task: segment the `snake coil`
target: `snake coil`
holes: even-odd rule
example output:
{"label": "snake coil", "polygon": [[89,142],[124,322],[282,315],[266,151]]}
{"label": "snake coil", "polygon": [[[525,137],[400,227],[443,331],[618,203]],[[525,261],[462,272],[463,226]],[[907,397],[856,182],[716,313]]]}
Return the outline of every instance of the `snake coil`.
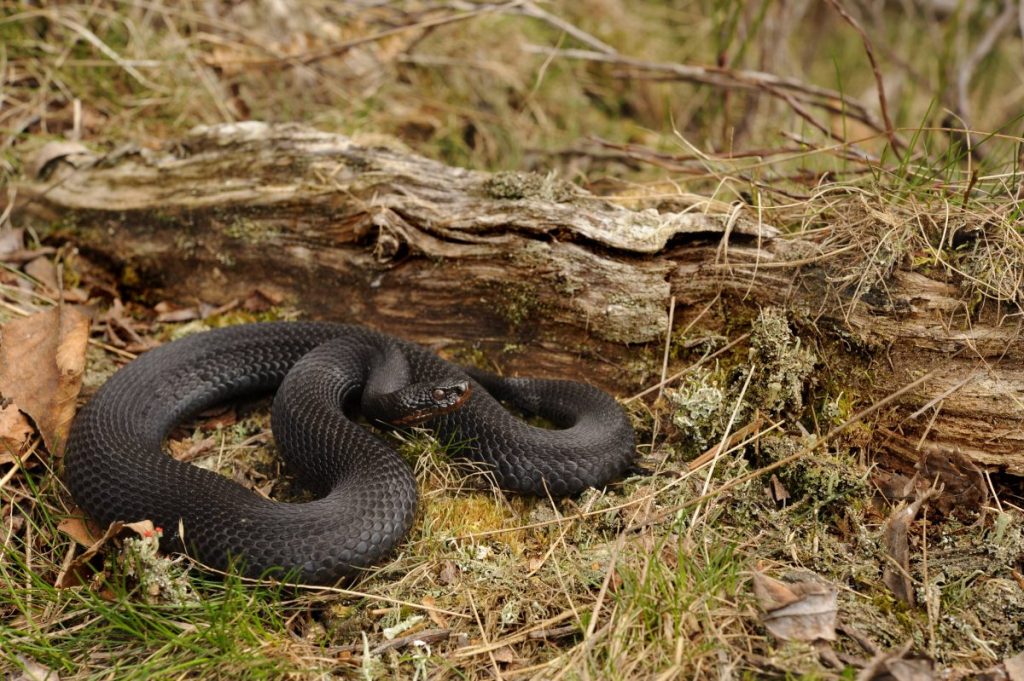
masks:
{"label": "snake coil", "polygon": [[[415,344],[357,326],[314,322],[282,322],[243,325],[194,335],[154,349],[120,369],[79,412],[73,424],[65,454],[65,481],[76,502],[98,522],[151,520],[164,531],[162,548],[187,552],[203,563],[222,570],[233,564],[246,576],[275,576],[302,583],[332,584],[380,561],[407,534],[415,514],[417,491],[412,472],[394,449],[349,418],[355,414],[396,425],[421,422],[442,441],[462,443],[456,455],[487,467],[502,490],[557,498],[601,486],[621,476],[634,461],[634,433],[622,409],[608,394],[580,382],[533,379],[507,379],[455,366]],[[275,390],[271,427],[284,460],[319,497],[303,504],[271,501],[216,473],[171,458],[162,448],[174,425],[220,402]],[[555,429],[531,426],[509,413],[499,400],[550,419]]]}

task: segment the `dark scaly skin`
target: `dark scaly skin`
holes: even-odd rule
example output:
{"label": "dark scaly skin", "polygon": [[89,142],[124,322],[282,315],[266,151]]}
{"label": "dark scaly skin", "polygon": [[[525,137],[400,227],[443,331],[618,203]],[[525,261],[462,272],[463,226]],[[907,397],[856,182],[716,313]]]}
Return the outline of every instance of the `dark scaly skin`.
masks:
{"label": "dark scaly skin", "polygon": [[[607,393],[578,382],[502,378],[474,371],[473,377],[419,346],[353,325],[304,322],[241,325],[188,337],[149,352],[117,372],[76,416],[65,453],[65,482],[78,504],[100,523],[149,519],[164,530],[163,547],[187,552],[201,562],[223,571],[232,563],[246,576],[272,575],[301,583],[332,584],[382,560],[411,528],[418,493],[409,467],[389,445],[348,419],[340,406],[357,410],[363,392],[391,390],[403,382],[469,382],[471,394],[459,408],[424,422],[442,442],[462,443],[456,455],[487,466],[502,490],[555,498],[602,486],[624,474],[634,460],[634,433],[623,411]],[[162,448],[172,426],[212,405],[245,395],[267,393],[280,387],[273,406],[272,427],[282,455],[309,487],[325,496],[305,504],[269,501],[216,473],[171,459]],[[523,409],[542,414],[562,429],[533,428],[509,413],[490,393]]]}

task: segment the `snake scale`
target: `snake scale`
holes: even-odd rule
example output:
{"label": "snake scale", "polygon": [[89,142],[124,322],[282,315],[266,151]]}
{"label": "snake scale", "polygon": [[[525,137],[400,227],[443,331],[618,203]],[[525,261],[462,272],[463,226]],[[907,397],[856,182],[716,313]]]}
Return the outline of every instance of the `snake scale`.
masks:
{"label": "snake scale", "polygon": [[[162,548],[186,553],[221,571],[232,565],[246,576],[274,576],[301,583],[328,584],[352,576],[385,558],[411,527],[417,504],[417,486],[408,465],[390,445],[352,420],[356,415],[395,426],[423,424],[443,443],[455,443],[455,455],[486,467],[500,488],[515,493],[560,497],[603,485],[623,475],[634,461],[634,432],[623,410],[606,392],[579,382],[523,378],[508,379],[450,364],[421,346],[358,326],[321,322],[273,322],[241,325],[192,335],[151,350],[116,372],[75,417],[66,449],[64,479],[77,504],[100,523],[149,519],[163,529]],[[300,504],[271,501],[216,473],[174,459],[164,451],[164,442],[174,425],[220,402],[275,391],[271,425],[281,456],[317,498]],[[548,419],[555,428],[531,426],[508,411],[501,401]]]}

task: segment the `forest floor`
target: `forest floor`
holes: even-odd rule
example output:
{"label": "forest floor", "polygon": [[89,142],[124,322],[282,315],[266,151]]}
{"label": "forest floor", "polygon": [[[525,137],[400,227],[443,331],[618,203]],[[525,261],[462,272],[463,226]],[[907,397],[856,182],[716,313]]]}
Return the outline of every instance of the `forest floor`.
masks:
{"label": "forest floor", "polygon": [[[241,322],[297,318],[297,313],[260,289],[225,306],[155,298],[143,282],[118,280],[112,268],[15,213],[16,185],[48,142],[76,143],[102,153],[129,143],[156,148],[201,124],[251,119],[300,122],[369,142],[385,140],[458,167],[550,173],[622,202],[700,195],[724,207],[740,201],[793,234],[828,225],[846,237],[871,232],[876,248],[848,261],[851,282],[882,278],[899,263],[920,262],[947,273],[970,305],[1000,304],[1020,315],[1024,258],[1021,213],[1023,87],[1020,3],[750,2],[326,2],[4,2],[0,20],[0,177],[8,189],[0,204],[0,408],[0,670],[11,678],[695,678],[1024,679],[1024,499],[1017,479],[979,472],[981,502],[965,509],[943,502],[939,486],[887,470],[871,445],[872,405],[817,377],[828,350],[801,336],[785,310],[769,309],[728,329],[676,328],[618,395],[637,427],[641,465],[652,472],[561,502],[502,496],[451,464],[445,448],[419,432],[386,435],[414,466],[422,494],[416,526],[390,562],[344,588],[296,588],[212,574],[181,556],[159,556],[149,527],[95,528],[83,520],[60,481],[60,439],[72,414],[120,365],[148,349],[190,333]],[[273,498],[294,499],[298,491],[274,454],[267,404],[228,405],[177,430],[168,450]],[[957,235],[978,232],[997,244],[982,257]]]}

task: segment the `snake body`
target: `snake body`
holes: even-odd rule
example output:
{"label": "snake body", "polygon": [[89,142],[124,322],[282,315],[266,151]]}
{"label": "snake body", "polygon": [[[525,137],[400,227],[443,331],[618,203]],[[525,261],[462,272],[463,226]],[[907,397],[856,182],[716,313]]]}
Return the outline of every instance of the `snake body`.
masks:
{"label": "snake body", "polygon": [[[382,560],[411,528],[418,495],[412,472],[399,454],[376,435],[351,420],[354,414],[394,424],[423,423],[442,443],[455,443],[455,455],[487,468],[500,488],[517,493],[561,497],[604,485],[622,475],[634,462],[634,433],[622,409],[608,394],[580,382],[536,379],[507,379],[454,366],[418,345],[357,326],[314,322],[280,322],[243,325],[192,335],[147,352],[115,373],[75,417],[66,449],[64,479],[77,504],[100,523],[149,519],[163,529],[162,547],[184,552],[221,571],[232,565],[247,576],[272,575],[303,583],[332,584]],[[271,423],[279,451],[304,484],[320,496],[310,502],[286,503],[269,500],[216,473],[174,459],[164,452],[164,442],[174,425],[220,402],[276,390]],[[533,427],[510,413],[499,400],[548,418],[556,428]]]}

